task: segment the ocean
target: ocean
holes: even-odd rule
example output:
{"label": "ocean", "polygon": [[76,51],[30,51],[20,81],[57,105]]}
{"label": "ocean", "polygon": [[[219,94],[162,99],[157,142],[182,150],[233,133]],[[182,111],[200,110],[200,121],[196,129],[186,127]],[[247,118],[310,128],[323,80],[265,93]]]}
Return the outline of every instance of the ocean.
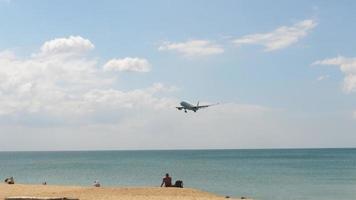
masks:
{"label": "ocean", "polygon": [[141,151],[72,151],[50,152],[0,152],[0,178],[14,176],[16,182],[20,183],[39,184],[45,181],[49,184],[64,185],[74,185],[91,186],[94,180],[99,180],[103,186],[159,186],[165,173],[169,173],[174,180],[183,180],[185,187],[192,187],[226,196],[236,197],[245,196],[263,200],[349,200],[356,199],[356,149],[272,149],[270,150],[163,150]]}

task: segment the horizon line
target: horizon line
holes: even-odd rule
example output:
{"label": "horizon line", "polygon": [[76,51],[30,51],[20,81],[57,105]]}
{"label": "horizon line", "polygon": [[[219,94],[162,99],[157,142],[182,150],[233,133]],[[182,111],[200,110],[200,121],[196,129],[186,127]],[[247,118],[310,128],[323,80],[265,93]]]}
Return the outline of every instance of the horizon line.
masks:
{"label": "horizon line", "polygon": [[356,147],[304,147],[297,147],[291,148],[287,147],[283,147],[281,148],[209,148],[203,149],[205,148],[201,148],[171,149],[91,149],[93,150],[86,149],[80,150],[82,149],[74,150],[0,150],[0,153],[11,152],[91,152],[98,151],[96,152],[122,151],[204,151],[233,150],[317,150],[338,149],[356,149]]}

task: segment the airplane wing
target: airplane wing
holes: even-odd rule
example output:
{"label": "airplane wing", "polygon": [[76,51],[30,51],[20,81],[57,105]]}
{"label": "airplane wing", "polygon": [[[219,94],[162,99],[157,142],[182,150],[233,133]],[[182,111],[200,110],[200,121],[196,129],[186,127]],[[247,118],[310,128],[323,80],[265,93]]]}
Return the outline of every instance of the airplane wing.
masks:
{"label": "airplane wing", "polygon": [[181,105],[180,107],[175,107],[179,110],[182,110],[183,108]]}
{"label": "airplane wing", "polygon": [[211,106],[218,105],[218,103],[214,104],[206,105],[196,106],[197,109],[206,108]]}

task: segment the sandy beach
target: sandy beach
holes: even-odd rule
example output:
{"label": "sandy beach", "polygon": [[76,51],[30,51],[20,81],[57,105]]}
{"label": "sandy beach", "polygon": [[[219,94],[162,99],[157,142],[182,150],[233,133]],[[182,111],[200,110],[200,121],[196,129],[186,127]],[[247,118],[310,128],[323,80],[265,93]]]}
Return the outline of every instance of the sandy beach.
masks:
{"label": "sandy beach", "polygon": [[205,199],[212,200],[220,200],[227,198],[220,196],[210,193],[194,189],[186,188],[171,188],[149,187],[137,187],[133,188],[127,187],[128,188],[103,187],[99,188],[91,187],[69,186],[36,185],[29,185],[21,184],[9,185],[1,183],[0,186],[0,199],[4,199],[5,197],[20,196],[52,197],[59,197],[78,198],[81,200],[112,200],[123,199],[128,200],[132,199],[139,200],[161,200],[165,199],[176,200],[201,200]]}

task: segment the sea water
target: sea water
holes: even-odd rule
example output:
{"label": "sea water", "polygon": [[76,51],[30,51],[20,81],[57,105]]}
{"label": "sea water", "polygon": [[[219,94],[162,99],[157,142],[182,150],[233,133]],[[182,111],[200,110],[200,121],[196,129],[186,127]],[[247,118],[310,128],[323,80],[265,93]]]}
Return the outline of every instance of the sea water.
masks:
{"label": "sea water", "polygon": [[263,200],[349,200],[356,199],[356,149],[279,149],[277,150],[168,150],[146,151],[74,151],[52,152],[0,152],[0,179],[13,175],[17,183],[39,184],[45,181],[51,185],[76,185],[91,186],[94,180],[99,180],[103,186],[159,186],[165,173],[169,173],[174,180],[183,180],[185,187],[196,188],[214,193],[236,197],[245,196]]}

